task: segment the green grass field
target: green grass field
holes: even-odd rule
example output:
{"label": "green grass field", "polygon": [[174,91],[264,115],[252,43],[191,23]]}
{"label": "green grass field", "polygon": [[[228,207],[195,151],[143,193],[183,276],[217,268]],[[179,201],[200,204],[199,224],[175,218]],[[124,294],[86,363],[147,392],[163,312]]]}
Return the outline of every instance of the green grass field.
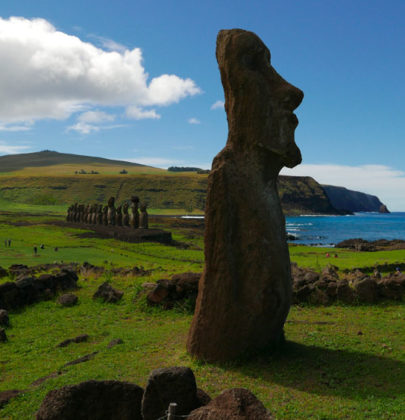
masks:
{"label": "green grass field", "polygon": [[[0,213],[0,266],[7,267],[14,263],[32,265],[57,261],[88,262],[108,268],[142,266],[152,272],[145,277],[114,277],[108,272],[100,277],[79,277],[79,305],[64,309],[54,300],[39,303],[9,314],[11,325],[6,331],[9,341],[0,345],[0,390],[20,389],[25,391],[0,410],[0,419],[32,419],[47,391],[61,386],[91,379],[113,379],[130,381],[145,386],[149,372],[157,368],[178,365],[192,367],[198,386],[214,397],[226,388],[245,387],[251,390],[278,419],[382,419],[401,418],[405,409],[405,304],[400,302],[353,306],[292,306],[285,328],[288,344],[282,352],[275,354],[262,354],[253,360],[236,363],[208,364],[193,360],[185,351],[185,342],[192,315],[184,308],[167,311],[147,307],[144,299],[136,296],[141,284],[184,271],[201,271],[203,264],[202,236],[196,230],[179,227],[172,231],[175,241],[190,244],[187,249],[153,243],[131,244],[114,240],[77,237],[84,231],[54,225],[49,222],[63,218],[64,209],[31,206],[27,208],[9,209]],[[343,250],[328,250],[339,258],[325,258],[326,248],[291,246],[291,259],[301,265],[320,270],[329,263],[345,268],[373,266],[377,262],[405,262],[405,251],[362,253]],[[105,304],[91,299],[95,290],[106,279],[125,293],[119,304]],[[62,348],[55,347],[59,342],[80,334],[89,334],[89,341]],[[67,362],[96,351],[93,360],[73,366],[63,367]],[[121,338],[124,343],[108,349],[107,344],[114,338]],[[33,247],[44,243],[46,248],[34,256]],[[38,384],[34,382],[55,372],[62,372]],[[12,238],[11,248],[4,247],[4,239]]]}

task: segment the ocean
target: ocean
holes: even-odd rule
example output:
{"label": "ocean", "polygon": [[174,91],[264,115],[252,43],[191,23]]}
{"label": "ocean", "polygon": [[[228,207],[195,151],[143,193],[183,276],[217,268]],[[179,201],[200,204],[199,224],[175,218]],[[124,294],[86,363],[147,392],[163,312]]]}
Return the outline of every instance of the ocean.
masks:
{"label": "ocean", "polygon": [[341,216],[329,216],[305,215],[294,217],[286,217],[286,226],[287,232],[293,235],[297,238],[293,243],[304,244],[308,244],[323,246],[335,245],[339,242],[347,239],[360,238],[367,240],[389,239],[400,239],[405,240],[405,212],[394,212],[389,214],[371,213],[357,213],[353,215]]}

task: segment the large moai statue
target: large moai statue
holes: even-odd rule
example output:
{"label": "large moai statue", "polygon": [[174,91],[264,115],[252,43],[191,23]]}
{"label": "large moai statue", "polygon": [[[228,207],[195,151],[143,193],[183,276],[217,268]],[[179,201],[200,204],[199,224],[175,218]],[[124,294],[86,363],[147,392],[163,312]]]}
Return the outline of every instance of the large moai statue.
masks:
{"label": "large moai statue", "polygon": [[148,221],[147,204],[144,203],[140,205],[140,210],[139,227],[143,229],[148,229]]}
{"label": "large moai statue", "polygon": [[127,202],[125,202],[123,206],[123,217],[122,222],[123,226],[129,226],[129,216],[128,212],[129,206]]}
{"label": "large moai statue", "polygon": [[74,203],[73,207],[72,216],[72,220],[73,222],[77,222],[78,220],[78,203]]}
{"label": "large moai statue", "polygon": [[108,201],[108,224],[114,226],[115,224],[116,211],[115,208],[115,199],[114,197],[110,197],[110,198]]}
{"label": "large moai statue", "polygon": [[80,223],[84,223],[85,221],[85,206],[84,204],[80,204],[79,207],[79,221]]}
{"label": "large moai statue", "polygon": [[91,222],[91,204],[88,204],[85,209],[85,223],[86,223],[90,224]]}
{"label": "large moai statue", "polygon": [[97,207],[97,215],[96,224],[98,225],[102,225],[103,223],[103,208],[102,204],[98,204]]}
{"label": "large moai statue", "polygon": [[103,225],[107,226],[108,224],[108,206],[104,206],[103,209]]}
{"label": "large moai statue", "polygon": [[97,214],[98,206],[97,204],[93,204],[91,207],[91,224],[97,224]]}
{"label": "large moai statue", "polygon": [[122,226],[122,207],[121,205],[116,208],[116,225],[118,226]]}
{"label": "large moai statue", "polygon": [[131,207],[130,222],[130,226],[133,228],[139,228],[139,213],[138,209],[139,201],[139,197],[135,196],[132,196],[131,199]]}
{"label": "large moai statue", "polygon": [[301,162],[301,153],[294,140],[294,131],[299,121],[292,111],[302,102],[303,92],[284,80],[270,64],[270,51],[255,33],[237,29],[220,31],[217,38],[216,54],[224,90],[229,132],[226,146],[214,159],[209,177],[205,215],[205,266],[200,282],[195,312],[187,342],[188,351],[197,358],[209,361],[223,361],[250,354],[279,344],[284,340],[283,327],[290,307],[292,291],[289,251],[286,241],[285,219],[281,208],[277,187],[277,178],[282,166],[293,167]]}

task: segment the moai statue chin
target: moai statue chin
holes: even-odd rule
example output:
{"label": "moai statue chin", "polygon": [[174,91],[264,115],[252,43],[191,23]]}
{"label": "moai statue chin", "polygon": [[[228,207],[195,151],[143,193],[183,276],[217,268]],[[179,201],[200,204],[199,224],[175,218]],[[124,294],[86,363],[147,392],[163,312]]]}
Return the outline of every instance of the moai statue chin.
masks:
{"label": "moai statue chin", "polygon": [[217,38],[216,54],[224,90],[229,132],[226,146],[214,159],[209,177],[205,215],[205,266],[200,282],[195,312],[187,342],[188,351],[197,358],[209,361],[225,361],[278,345],[284,340],[283,327],[290,308],[292,291],[289,251],[286,241],[285,219],[281,208],[277,187],[277,177],[283,166],[293,167],[301,162],[300,149],[295,145],[294,134],[298,121],[293,111],[303,99],[303,92],[284,80],[270,64],[270,51],[256,34],[239,29],[221,30]]}
{"label": "moai statue chin", "polygon": [[139,226],[139,213],[138,209],[139,201],[139,197],[135,196],[131,196],[131,209],[130,220],[129,222],[131,227],[135,229],[140,227]]}
{"label": "moai statue chin", "polygon": [[147,229],[149,228],[148,223],[148,217],[147,208],[147,204],[141,204],[140,208],[140,212],[139,227],[143,229]]}

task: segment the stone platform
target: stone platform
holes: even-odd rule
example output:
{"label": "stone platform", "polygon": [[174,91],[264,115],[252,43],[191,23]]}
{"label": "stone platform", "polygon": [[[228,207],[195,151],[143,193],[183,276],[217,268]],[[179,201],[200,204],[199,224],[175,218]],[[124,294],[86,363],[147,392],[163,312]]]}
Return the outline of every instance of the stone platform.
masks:
{"label": "stone platform", "polygon": [[171,232],[153,228],[149,229],[135,229],[128,227],[106,225],[96,225],[77,223],[66,223],[66,226],[88,230],[91,232],[84,232],[77,235],[80,237],[84,237],[111,238],[133,243],[148,242],[157,242],[166,244],[170,244],[172,241],[172,237]]}

